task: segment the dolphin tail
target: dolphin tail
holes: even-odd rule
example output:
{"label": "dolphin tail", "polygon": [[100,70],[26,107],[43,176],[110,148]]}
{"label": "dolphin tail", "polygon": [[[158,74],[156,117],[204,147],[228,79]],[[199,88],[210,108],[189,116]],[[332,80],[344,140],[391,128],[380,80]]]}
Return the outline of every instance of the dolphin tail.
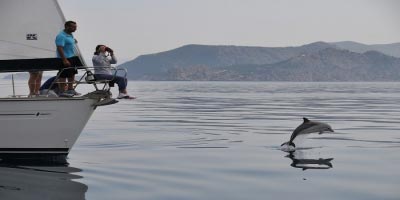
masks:
{"label": "dolphin tail", "polygon": [[327,158],[329,159],[324,159],[324,162],[323,163],[328,166],[332,168],[333,167],[331,163],[331,160],[332,162],[333,158]]}

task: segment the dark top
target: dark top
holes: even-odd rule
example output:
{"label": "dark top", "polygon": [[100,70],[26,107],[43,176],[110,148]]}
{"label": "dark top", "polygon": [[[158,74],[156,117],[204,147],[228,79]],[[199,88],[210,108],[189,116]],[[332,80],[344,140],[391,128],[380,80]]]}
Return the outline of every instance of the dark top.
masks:
{"label": "dark top", "polygon": [[[55,81],[56,77],[57,76],[54,76],[45,81],[40,88],[40,90],[49,89],[51,84]],[[53,90],[57,88],[58,88],[58,84],[56,83],[53,84],[51,89]]]}

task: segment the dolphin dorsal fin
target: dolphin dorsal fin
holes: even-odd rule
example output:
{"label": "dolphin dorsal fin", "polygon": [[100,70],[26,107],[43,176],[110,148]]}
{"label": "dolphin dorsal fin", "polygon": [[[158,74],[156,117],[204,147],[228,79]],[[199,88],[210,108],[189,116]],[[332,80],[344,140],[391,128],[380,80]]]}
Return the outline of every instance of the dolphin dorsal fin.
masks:
{"label": "dolphin dorsal fin", "polygon": [[304,123],[311,121],[307,118],[303,117],[303,123]]}

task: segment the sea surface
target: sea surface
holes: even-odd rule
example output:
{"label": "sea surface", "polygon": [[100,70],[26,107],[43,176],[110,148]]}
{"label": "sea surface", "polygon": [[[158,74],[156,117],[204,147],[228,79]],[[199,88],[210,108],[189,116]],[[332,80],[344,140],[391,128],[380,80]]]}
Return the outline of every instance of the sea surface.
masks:
{"label": "sea surface", "polygon": [[[251,82],[138,82],[130,81],[129,93],[139,98],[135,100],[122,100],[117,104],[97,108],[68,157],[68,166],[50,165],[33,163],[26,165],[4,165],[0,167],[0,199],[27,199],[152,200],[182,200],[307,199],[400,200],[400,83],[357,83],[333,83]],[[288,140],[293,130],[302,123],[303,117],[327,123],[334,129],[335,133],[311,134],[297,144],[298,148],[293,154],[281,150],[280,145]],[[24,92],[25,82],[18,82],[17,91]],[[118,92],[113,88],[114,96]],[[0,91],[13,92],[9,89]],[[2,81],[3,88],[7,85]]]}

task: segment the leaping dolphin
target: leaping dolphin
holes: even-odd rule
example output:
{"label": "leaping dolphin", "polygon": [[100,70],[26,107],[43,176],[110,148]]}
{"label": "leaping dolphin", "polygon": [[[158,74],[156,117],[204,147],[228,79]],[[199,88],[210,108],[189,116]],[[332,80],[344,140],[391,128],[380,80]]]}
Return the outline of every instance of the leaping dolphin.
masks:
{"label": "leaping dolphin", "polygon": [[293,142],[295,138],[299,135],[312,133],[317,132],[320,134],[321,134],[326,131],[330,132],[334,132],[330,125],[329,125],[325,123],[314,121],[312,121],[304,117],[303,120],[304,120],[302,124],[297,127],[293,132],[291,136],[289,141],[282,144],[281,146],[286,145],[284,144],[295,147],[295,145]]}

